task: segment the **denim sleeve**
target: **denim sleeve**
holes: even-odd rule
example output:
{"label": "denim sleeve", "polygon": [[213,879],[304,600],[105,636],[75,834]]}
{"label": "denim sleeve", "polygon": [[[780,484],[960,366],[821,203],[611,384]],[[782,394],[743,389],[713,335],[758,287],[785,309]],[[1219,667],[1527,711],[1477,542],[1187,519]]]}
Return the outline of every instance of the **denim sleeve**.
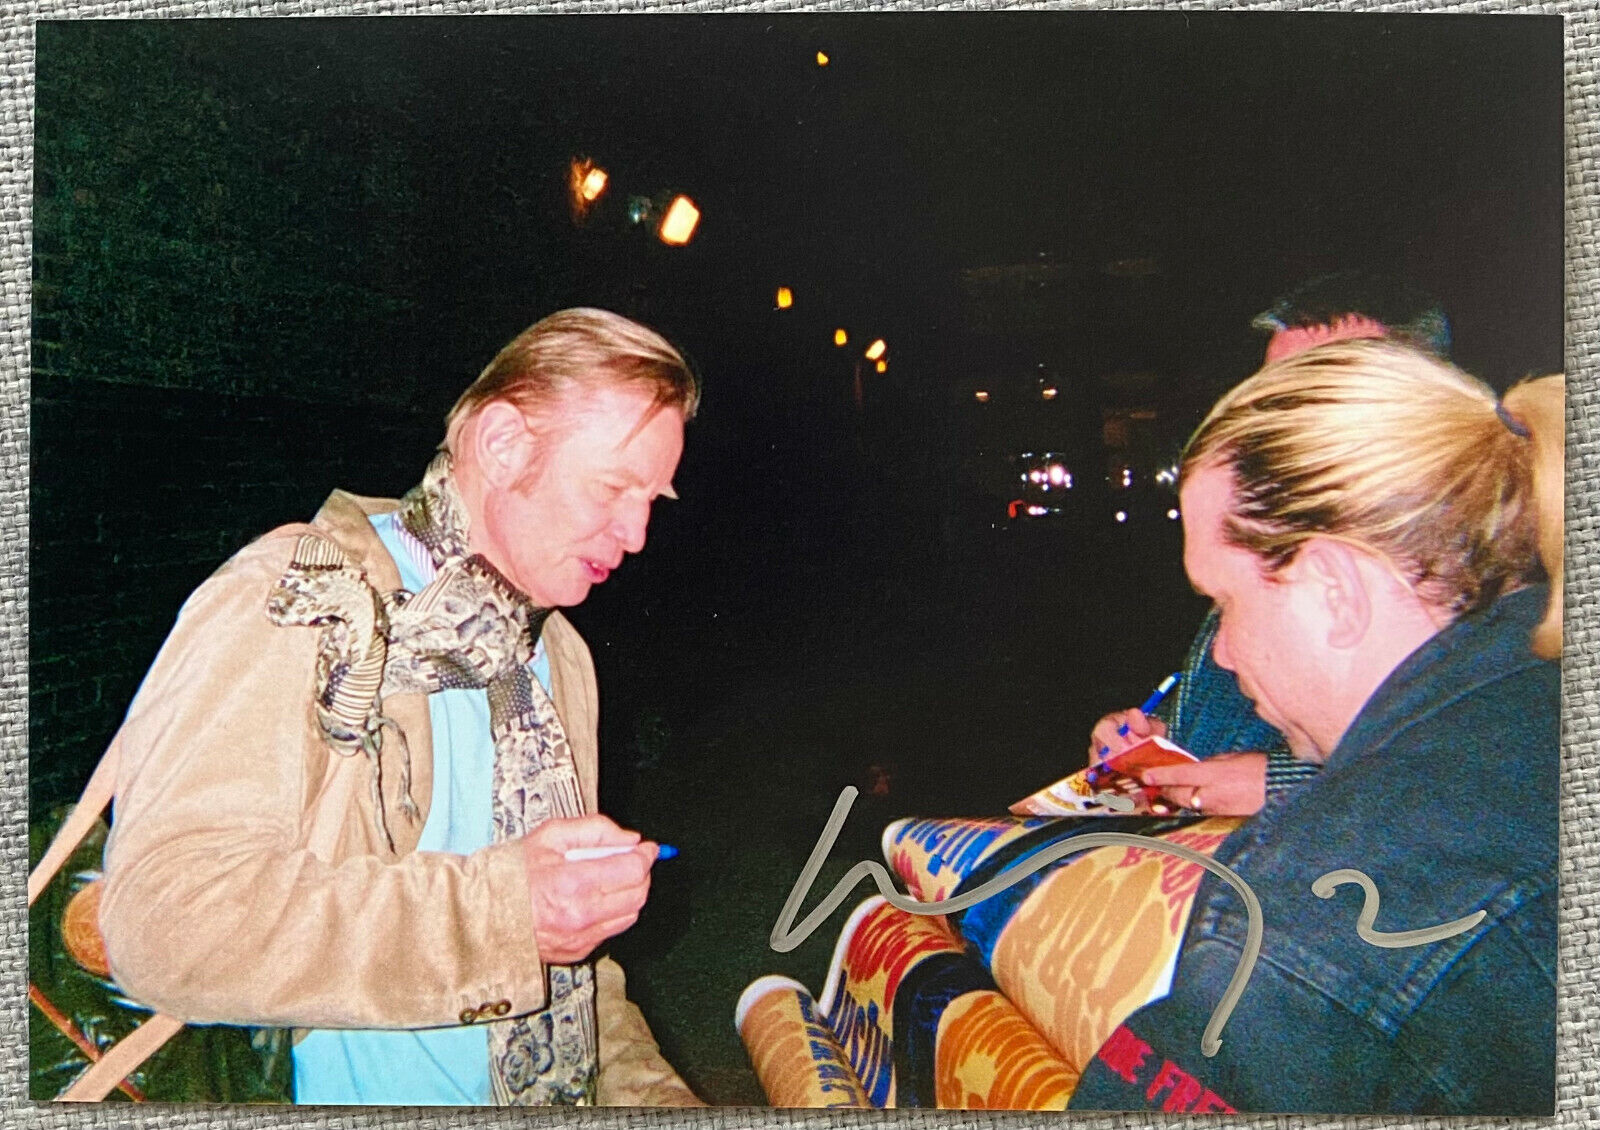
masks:
{"label": "denim sleeve", "polygon": [[1432,1084],[1445,1094],[1450,1111],[1526,1116],[1551,1115],[1555,1111],[1556,912],[1554,891],[1530,900],[1467,950],[1436,984],[1401,1031],[1396,1044],[1410,1063],[1425,1064]]}

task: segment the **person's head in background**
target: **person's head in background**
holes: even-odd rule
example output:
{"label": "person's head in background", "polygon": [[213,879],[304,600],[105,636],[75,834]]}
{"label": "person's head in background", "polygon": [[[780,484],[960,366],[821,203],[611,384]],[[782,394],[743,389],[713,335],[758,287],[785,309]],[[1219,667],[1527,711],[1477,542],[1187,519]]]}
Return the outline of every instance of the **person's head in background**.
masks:
{"label": "person's head in background", "polygon": [[1388,339],[1447,360],[1451,352],[1451,333],[1448,319],[1438,301],[1412,286],[1372,271],[1344,270],[1314,277],[1290,290],[1252,320],[1252,327],[1269,335],[1264,360],[1277,361],[1317,345],[1353,339]]}

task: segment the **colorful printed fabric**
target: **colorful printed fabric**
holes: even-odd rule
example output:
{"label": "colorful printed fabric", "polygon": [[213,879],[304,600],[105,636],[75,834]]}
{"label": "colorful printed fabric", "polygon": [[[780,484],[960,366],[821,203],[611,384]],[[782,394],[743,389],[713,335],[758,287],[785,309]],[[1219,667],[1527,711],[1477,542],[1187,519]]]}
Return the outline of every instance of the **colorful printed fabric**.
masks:
{"label": "colorful printed fabric", "polygon": [[742,993],[736,1012],[736,1026],[749,1051],[753,1064],[773,1106],[819,1108],[868,1108],[874,1106],[809,992],[801,984],[788,978],[773,976],[758,979]]}
{"label": "colorful printed fabric", "polygon": [[[971,1109],[1062,1109],[1070,1099],[1084,1066],[1129,1013],[1166,993],[1203,867],[1152,845],[1100,846],[1056,860],[972,908],[946,916],[912,915],[875,896],[857,907],[842,929],[818,1011],[866,1101],[877,1107],[939,1107]],[[884,832],[884,853],[913,894],[926,902],[972,890],[1039,853],[1079,834],[1112,830],[1173,842],[1210,856],[1238,823],[1236,819],[1092,821],[1035,819],[900,820]],[[805,1099],[821,1086],[809,1062],[758,1054],[749,1032],[742,1028],[759,1076],[774,1106]]]}

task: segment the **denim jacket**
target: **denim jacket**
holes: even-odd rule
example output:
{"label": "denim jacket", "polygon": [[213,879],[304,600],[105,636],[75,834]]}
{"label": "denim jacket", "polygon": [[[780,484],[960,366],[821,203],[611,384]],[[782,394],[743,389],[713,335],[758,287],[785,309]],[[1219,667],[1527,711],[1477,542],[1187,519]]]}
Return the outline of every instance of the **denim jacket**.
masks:
{"label": "denim jacket", "polygon": [[[1201,885],[1169,996],[1134,1013],[1090,1061],[1072,1101],[1073,1108],[1118,1109],[1551,1114],[1554,1095],[1560,667],[1531,656],[1527,638],[1543,612],[1546,592],[1540,587],[1517,592],[1445,629],[1403,661],[1364,706],[1316,778],[1275,798],[1223,844],[1216,855],[1250,885],[1260,901],[1265,926],[1260,958],[1211,1058],[1201,1053],[1201,1035],[1241,958],[1248,914],[1234,891],[1209,874]],[[1346,867],[1369,874],[1381,898],[1373,929],[1386,933],[1423,929],[1485,911],[1477,925],[1436,942],[1391,949],[1367,943],[1356,934],[1364,896],[1358,886],[1341,885],[1325,900],[1310,889],[1320,875]]]}

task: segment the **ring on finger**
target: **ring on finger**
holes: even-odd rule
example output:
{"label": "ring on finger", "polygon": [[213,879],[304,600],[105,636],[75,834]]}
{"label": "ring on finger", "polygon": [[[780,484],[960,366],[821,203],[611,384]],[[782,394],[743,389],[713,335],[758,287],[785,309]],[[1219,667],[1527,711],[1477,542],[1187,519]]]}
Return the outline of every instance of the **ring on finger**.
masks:
{"label": "ring on finger", "polygon": [[1189,805],[1190,809],[1196,812],[1203,811],[1202,787],[1195,787],[1191,795],[1191,799]]}

